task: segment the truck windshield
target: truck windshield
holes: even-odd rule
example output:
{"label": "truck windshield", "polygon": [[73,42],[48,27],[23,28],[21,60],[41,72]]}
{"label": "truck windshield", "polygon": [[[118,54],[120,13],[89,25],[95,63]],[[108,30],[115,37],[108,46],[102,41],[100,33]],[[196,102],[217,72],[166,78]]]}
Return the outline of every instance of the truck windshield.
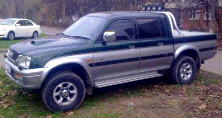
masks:
{"label": "truck windshield", "polygon": [[0,25],[13,25],[16,21],[17,20],[13,20],[5,19],[7,20],[0,21]]}
{"label": "truck windshield", "polygon": [[72,37],[84,37],[88,39],[90,39],[94,36],[101,26],[105,23],[106,19],[97,17],[83,17],[73,24],[63,32],[64,35]]}

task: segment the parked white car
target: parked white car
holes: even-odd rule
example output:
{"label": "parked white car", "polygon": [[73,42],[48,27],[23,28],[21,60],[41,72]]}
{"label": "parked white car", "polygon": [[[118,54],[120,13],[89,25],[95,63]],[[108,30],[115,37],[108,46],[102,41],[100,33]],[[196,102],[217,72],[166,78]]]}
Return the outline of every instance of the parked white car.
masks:
{"label": "parked white car", "polygon": [[41,30],[39,25],[37,25],[33,22],[30,20],[26,19],[10,18],[11,19],[6,19],[2,21],[0,21],[0,38],[6,38],[10,40],[14,40],[14,38],[21,37],[27,37],[38,38],[39,34],[41,34]]}

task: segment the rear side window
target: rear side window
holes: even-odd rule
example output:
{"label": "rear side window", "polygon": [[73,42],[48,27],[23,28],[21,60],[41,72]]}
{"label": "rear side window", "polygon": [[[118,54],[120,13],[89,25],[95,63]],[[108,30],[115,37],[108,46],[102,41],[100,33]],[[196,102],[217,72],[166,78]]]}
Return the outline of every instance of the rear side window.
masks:
{"label": "rear side window", "polygon": [[33,24],[29,21],[26,20],[25,22],[26,26],[32,26]]}
{"label": "rear side window", "polygon": [[160,24],[158,19],[137,19],[137,23],[138,25],[137,27],[139,35],[139,39],[155,38],[159,37],[163,37],[163,33],[161,29]]}

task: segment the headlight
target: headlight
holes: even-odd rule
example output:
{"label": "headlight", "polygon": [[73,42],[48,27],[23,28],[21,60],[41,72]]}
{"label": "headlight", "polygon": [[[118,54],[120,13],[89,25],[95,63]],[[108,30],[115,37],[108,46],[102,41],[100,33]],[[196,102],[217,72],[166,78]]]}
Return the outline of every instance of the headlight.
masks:
{"label": "headlight", "polygon": [[31,61],[31,58],[27,56],[19,56],[17,60],[15,61],[19,64],[17,65],[23,68],[28,69],[30,65]]}
{"label": "headlight", "polygon": [[0,31],[6,31],[6,28],[2,29],[0,29]]}

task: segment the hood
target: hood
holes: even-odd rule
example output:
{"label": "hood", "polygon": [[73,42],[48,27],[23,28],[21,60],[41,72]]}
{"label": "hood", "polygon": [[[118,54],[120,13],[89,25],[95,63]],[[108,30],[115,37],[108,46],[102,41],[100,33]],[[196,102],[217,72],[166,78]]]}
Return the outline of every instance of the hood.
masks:
{"label": "hood", "polygon": [[12,25],[0,25],[0,29],[12,27]]}
{"label": "hood", "polygon": [[74,38],[65,37],[57,36],[52,36],[50,37],[39,39],[23,41],[19,43],[14,44],[9,48],[14,51],[15,51],[19,54],[22,54],[33,51],[46,50],[48,50],[56,48],[75,46],[78,46],[90,43],[92,41],[90,40]]}

